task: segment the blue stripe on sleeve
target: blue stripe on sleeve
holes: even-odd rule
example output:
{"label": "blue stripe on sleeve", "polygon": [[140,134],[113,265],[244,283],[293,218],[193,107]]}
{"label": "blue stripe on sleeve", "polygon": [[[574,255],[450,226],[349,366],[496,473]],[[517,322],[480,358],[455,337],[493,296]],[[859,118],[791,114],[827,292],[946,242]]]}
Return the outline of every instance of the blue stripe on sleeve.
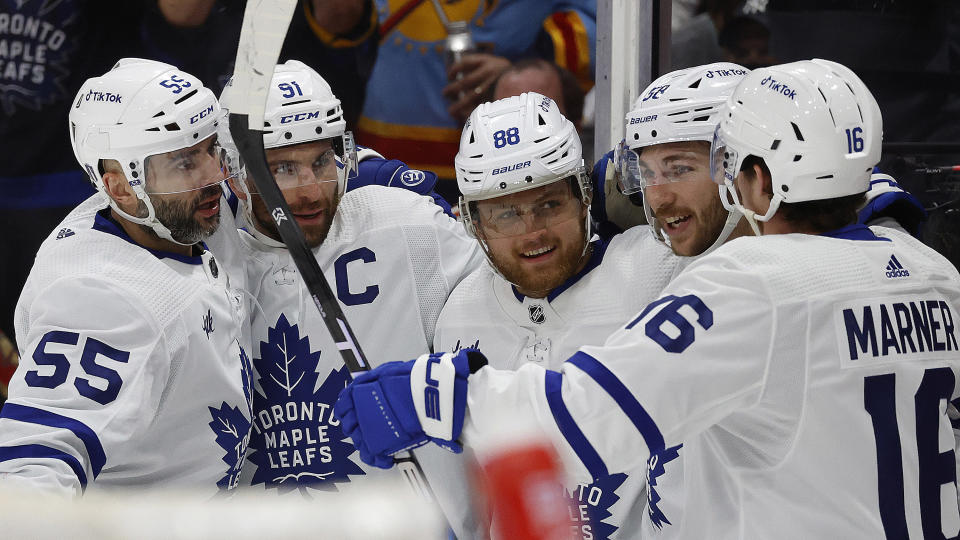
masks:
{"label": "blue stripe on sleeve", "polygon": [[99,474],[105,464],[105,453],[99,438],[93,430],[81,422],[71,418],[33,407],[8,402],[3,406],[0,417],[23,422],[70,430],[81,440],[86,448],[89,457],[94,478]]}
{"label": "blue stripe on sleeve", "polygon": [[571,363],[588,375],[610,395],[632,422],[643,437],[651,455],[665,449],[665,443],[661,432],[647,412],[625,385],[605,366],[588,354],[579,351],[566,361]]}
{"label": "blue stripe on sleeve", "polygon": [[555,421],[560,431],[586,467],[594,480],[604,477],[609,474],[605,465],[597,452],[576,424],[566,407],[563,401],[561,392],[562,376],[559,372],[546,370],[545,375],[545,391],[548,404]]}
{"label": "blue stripe on sleeve", "polygon": [[85,490],[87,483],[87,478],[83,467],[77,458],[60,450],[55,449],[48,446],[33,444],[8,447],[0,447],[0,462],[18,459],[43,458],[46,459],[57,459],[66,463],[72,470],[81,484],[81,488]]}

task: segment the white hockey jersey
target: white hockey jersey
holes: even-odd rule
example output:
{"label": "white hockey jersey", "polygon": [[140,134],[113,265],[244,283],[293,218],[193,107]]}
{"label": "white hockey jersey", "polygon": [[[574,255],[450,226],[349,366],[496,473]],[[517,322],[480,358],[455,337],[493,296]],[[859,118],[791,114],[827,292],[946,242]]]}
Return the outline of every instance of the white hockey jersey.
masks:
{"label": "white hockey jersey", "polygon": [[22,361],[10,384],[10,399],[0,412],[0,483],[18,483],[74,494],[95,488],[126,487],[177,487],[208,491],[211,495],[237,486],[251,421],[251,364],[239,342],[241,322],[244,318],[242,295],[208,252],[190,257],[149,250],[134,243],[110,217],[105,198],[95,195],[77,207],[43,243],[16,309],[16,328]]}
{"label": "white hockey jersey", "polygon": [[[467,277],[451,295],[438,320],[434,345],[435,351],[453,351],[474,346],[486,355],[492,368],[514,370],[529,362],[554,371],[582,345],[598,345],[657,297],[678,270],[683,260],[654,238],[648,227],[635,227],[607,241],[594,240],[591,258],[582,270],[543,299],[525,297],[486,263]],[[572,517],[581,538],[638,538],[645,505],[643,500],[647,471],[645,464],[626,473],[609,475],[588,485],[571,486],[567,493],[578,510]],[[660,460],[662,470],[668,459]],[[675,448],[670,457],[677,456]]]}
{"label": "white hockey jersey", "polygon": [[[248,250],[249,286],[258,303],[253,313],[254,419],[248,460],[243,471],[243,483],[277,493],[296,491],[314,496],[349,489],[350,483],[363,475],[399,474],[363,465],[351,441],[342,434],[338,422],[331,414],[333,405],[350,376],[288,252],[284,247],[266,244],[245,232],[241,233]],[[438,314],[452,289],[484,260],[476,242],[467,236],[462,226],[447,215],[429,198],[404,190],[373,185],[347,192],[341,200],[326,240],[313,251],[369,361],[374,365],[393,360],[409,360],[429,351]],[[433,468],[454,458],[439,448],[425,448],[417,452],[430,480]]]}
{"label": "white hockey jersey", "polygon": [[568,360],[558,374],[528,363],[515,374],[484,368],[471,378],[465,434],[469,442],[491,429],[492,409],[534,407],[545,428],[566,442],[559,448],[568,468],[586,476],[628,470],[644,462],[649,452],[684,443],[684,538],[914,538],[955,537],[960,532],[954,440],[950,420],[956,420],[957,378],[960,366],[955,315],[960,304],[960,275],[944,258],[911,237],[888,229],[851,226],[824,237],[795,234],[736,239],[690,265],[652,304],[600,346],[585,347]]}

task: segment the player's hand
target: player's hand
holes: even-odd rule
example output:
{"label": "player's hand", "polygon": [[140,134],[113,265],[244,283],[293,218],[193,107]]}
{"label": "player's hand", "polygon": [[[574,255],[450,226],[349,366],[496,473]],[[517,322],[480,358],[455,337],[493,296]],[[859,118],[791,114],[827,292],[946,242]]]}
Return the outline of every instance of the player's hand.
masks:
{"label": "player's hand", "polygon": [[858,212],[858,223],[868,225],[877,220],[884,218],[892,218],[909,233],[914,236],[919,236],[922,223],[926,221],[928,216],[926,211],[916,197],[902,189],[892,176],[875,172],[871,176],[870,188],[866,194],[866,203]]}
{"label": "player's hand", "polygon": [[483,97],[502,72],[510,66],[510,61],[502,57],[485,53],[473,53],[464,56],[460,61],[450,66],[447,73],[449,83],[443,90],[443,95],[453,103],[447,108],[450,115],[463,124],[470,114],[482,102]]}
{"label": "player's hand", "polygon": [[431,441],[455,453],[462,452],[462,446],[456,441],[462,430],[466,407],[467,379],[471,372],[470,363],[487,362],[475,349],[465,349],[454,355],[449,353],[424,355],[413,361],[388,363],[368,372],[360,374],[342,391],[334,407],[334,413],[340,420],[343,432],[352,439],[362,461],[370,465],[388,469],[393,465],[392,455]]}

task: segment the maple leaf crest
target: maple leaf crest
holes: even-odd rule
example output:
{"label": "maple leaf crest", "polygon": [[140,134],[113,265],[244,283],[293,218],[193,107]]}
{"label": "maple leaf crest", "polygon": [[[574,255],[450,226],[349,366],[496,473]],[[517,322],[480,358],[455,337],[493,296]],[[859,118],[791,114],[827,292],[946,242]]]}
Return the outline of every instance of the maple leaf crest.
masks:
{"label": "maple leaf crest", "polygon": [[658,505],[661,499],[661,497],[657,491],[658,478],[664,474],[666,464],[676,459],[679,455],[679,451],[682,446],[682,444],[666,449],[652,456],[648,460],[648,468],[647,475],[649,516],[652,524],[658,529],[662,529],[664,525],[672,525]]}
{"label": "maple leaf crest", "polygon": [[228,470],[225,476],[217,482],[217,486],[222,490],[234,489],[238,484],[242,463],[242,457],[245,452],[249,438],[250,422],[238,407],[232,407],[223,401],[220,408],[208,407],[213,420],[208,424],[215,434],[217,443],[225,452],[222,459],[228,466]]}
{"label": "maple leaf crest", "polygon": [[610,507],[621,498],[615,492],[627,480],[627,474],[619,473],[603,477],[589,485],[580,485],[572,492],[564,493],[579,513],[579,508],[585,505],[588,519],[580,522],[580,532],[584,533],[584,527],[589,527],[589,534],[582,534],[573,538],[580,538],[609,539],[618,530],[617,526],[602,521],[611,516]]}
{"label": "maple leaf crest", "polygon": [[254,420],[248,459],[256,468],[252,480],[253,485],[262,484],[283,493],[297,489],[306,494],[311,490],[337,491],[336,484],[350,481],[350,475],[366,474],[349,456],[355,452],[354,446],[343,434],[338,421],[332,415],[333,405],[350,378],[348,368],[332,369],[319,386],[318,364],[322,353],[311,351],[308,336],[301,336],[298,325],[292,325],[282,313],[275,326],[267,329],[267,340],[259,343],[260,355],[253,360],[258,386],[253,395]]}

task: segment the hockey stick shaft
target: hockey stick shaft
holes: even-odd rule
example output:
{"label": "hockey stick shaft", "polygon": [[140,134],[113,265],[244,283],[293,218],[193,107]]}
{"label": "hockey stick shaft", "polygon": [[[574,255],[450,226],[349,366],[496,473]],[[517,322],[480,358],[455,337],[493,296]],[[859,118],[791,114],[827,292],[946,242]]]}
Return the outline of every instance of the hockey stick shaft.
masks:
{"label": "hockey stick shaft", "polygon": [[[259,193],[269,211],[314,303],[346,366],[351,373],[368,371],[370,366],[333,292],[306,241],[269,169],[263,144],[263,124],[265,104],[275,67],[297,0],[248,0],[244,15],[233,80],[234,87],[240,97],[237,105],[230,110],[229,121],[231,134],[244,161],[248,177],[253,179]],[[397,466],[416,492],[429,497],[429,488],[419,464],[411,453],[405,452],[396,456]]]}

